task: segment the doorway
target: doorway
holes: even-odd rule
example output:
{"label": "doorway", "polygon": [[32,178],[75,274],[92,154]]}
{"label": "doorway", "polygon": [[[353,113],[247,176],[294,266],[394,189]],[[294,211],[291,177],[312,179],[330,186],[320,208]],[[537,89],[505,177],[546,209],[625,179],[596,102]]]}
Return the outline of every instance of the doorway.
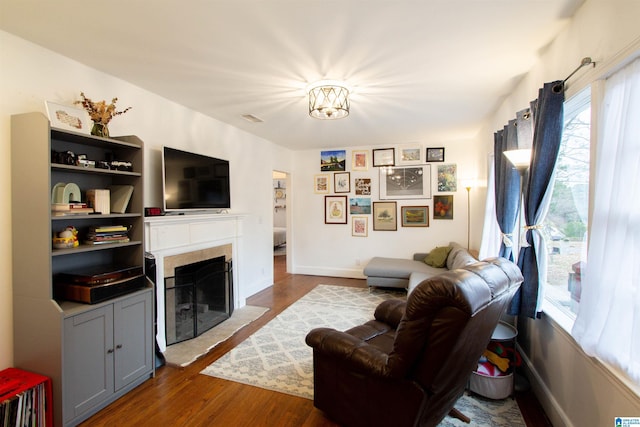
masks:
{"label": "doorway", "polygon": [[276,257],[286,257],[288,249],[287,241],[288,229],[287,200],[288,174],[280,171],[273,171],[273,248],[274,262]]}

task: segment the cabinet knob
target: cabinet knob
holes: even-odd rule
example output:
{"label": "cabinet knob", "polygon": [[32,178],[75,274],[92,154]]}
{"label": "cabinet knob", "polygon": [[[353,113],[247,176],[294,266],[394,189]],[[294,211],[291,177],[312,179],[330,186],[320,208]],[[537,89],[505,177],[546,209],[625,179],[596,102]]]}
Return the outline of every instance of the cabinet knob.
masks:
{"label": "cabinet knob", "polygon": [[123,347],[122,344],[118,344],[117,346],[116,344],[116,349],[121,349]]}
{"label": "cabinet knob", "polygon": [[114,349],[108,349],[107,352],[107,354],[110,354],[114,352]]}

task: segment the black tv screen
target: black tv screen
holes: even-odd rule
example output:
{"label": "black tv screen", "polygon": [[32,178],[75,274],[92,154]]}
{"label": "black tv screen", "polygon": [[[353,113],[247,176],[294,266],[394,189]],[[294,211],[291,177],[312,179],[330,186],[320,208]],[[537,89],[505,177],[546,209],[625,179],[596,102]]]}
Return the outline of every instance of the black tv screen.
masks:
{"label": "black tv screen", "polygon": [[162,154],[163,174],[164,207],[165,211],[205,210],[212,209],[230,209],[230,201],[229,161],[164,146]]}

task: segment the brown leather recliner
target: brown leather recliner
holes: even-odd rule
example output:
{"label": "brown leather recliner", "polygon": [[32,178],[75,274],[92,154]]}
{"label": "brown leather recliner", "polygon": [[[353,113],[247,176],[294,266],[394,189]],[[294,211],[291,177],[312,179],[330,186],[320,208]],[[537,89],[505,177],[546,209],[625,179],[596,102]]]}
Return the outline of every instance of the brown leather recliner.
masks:
{"label": "brown leather recliner", "polygon": [[486,347],[499,320],[523,280],[518,266],[503,258],[491,258],[460,269],[449,271],[424,281],[413,290],[406,302],[397,299],[384,301],[375,310],[375,319],[344,332],[326,328],[316,328],[307,335],[306,343],[313,348],[314,378],[314,405],[334,421],[344,426],[435,426],[453,409],[456,402],[464,392],[469,377]]}

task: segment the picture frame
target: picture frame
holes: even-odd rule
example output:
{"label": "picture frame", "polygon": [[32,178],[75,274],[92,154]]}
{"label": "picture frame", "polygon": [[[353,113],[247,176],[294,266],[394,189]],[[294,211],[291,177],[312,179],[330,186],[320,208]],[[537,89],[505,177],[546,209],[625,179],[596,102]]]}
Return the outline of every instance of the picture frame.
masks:
{"label": "picture frame", "polygon": [[355,194],[359,196],[371,196],[371,178],[354,178],[354,184]]}
{"label": "picture frame", "polygon": [[367,197],[356,197],[349,199],[349,211],[350,215],[371,215],[371,198]]}
{"label": "picture frame", "polygon": [[82,109],[49,101],[45,102],[47,113],[51,127],[80,133],[89,135],[93,124],[89,117],[88,113]]}
{"label": "picture frame", "polygon": [[422,160],[422,147],[419,145],[407,145],[398,147],[398,158],[397,165],[413,165],[425,163]]}
{"label": "picture frame", "polygon": [[378,231],[397,231],[397,202],[393,201],[394,202],[373,202],[373,208],[372,212],[373,216],[373,230]]}
{"label": "picture frame", "polygon": [[380,169],[379,186],[379,199],[384,200],[413,199],[429,199],[432,197],[431,180],[431,165],[425,164],[426,165],[404,166],[397,166]]}
{"label": "picture frame", "polygon": [[314,176],[314,193],[319,194],[328,194],[330,190],[330,174],[319,174]]}
{"label": "picture frame", "polygon": [[443,165],[437,165],[437,192],[457,192],[457,164],[445,164]]}
{"label": "picture frame", "polygon": [[352,216],[352,236],[357,237],[368,237],[368,216]]}
{"label": "picture frame", "polygon": [[427,148],[426,151],[426,162],[444,162],[445,160],[445,148],[443,147],[436,147],[432,148]]}
{"label": "picture frame", "polygon": [[350,172],[341,172],[339,173],[334,173],[334,193],[350,193]]}
{"label": "picture frame", "polygon": [[429,227],[429,206],[405,206],[401,207],[401,223],[403,227]]}
{"label": "picture frame", "polygon": [[395,166],[395,148],[385,148],[383,149],[372,149],[373,162],[373,166],[376,167]]}
{"label": "picture frame", "polygon": [[321,163],[320,168],[322,172],[337,171],[346,171],[346,150],[329,150],[327,151],[321,151]]}
{"label": "picture frame", "polygon": [[325,224],[347,224],[347,196],[325,196]]}
{"label": "picture frame", "polygon": [[434,208],[433,217],[434,219],[453,220],[454,203],[453,205],[453,195],[434,195]]}
{"label": "picture frame", "polygon": [[367,150],[352,150],[352,160],[351,171],[367,171],[369,168],[369,154]]}

